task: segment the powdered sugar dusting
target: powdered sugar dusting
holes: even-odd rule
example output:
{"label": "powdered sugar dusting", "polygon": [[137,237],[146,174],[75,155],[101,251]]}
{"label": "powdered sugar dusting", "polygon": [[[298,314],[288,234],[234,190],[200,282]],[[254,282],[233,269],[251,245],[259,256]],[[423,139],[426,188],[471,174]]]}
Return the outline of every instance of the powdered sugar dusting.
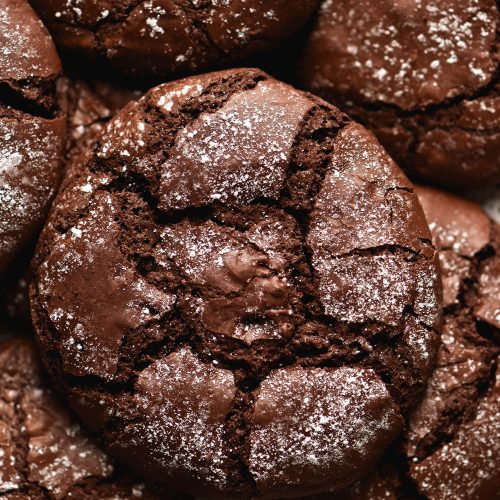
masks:
{"label": "powdered sugar dusting", "polygon": [[[298,132],[301,119],[313,104],[301,94],[280,83],[272,81],[259,83],[255,89],[235,94],[220,110],[213,113],[204,113],[192,124],[179,131],[175,145],[162,168],[160,207],[164,209],[180,209],[190,206],[198,206],[214,202],[245,204],[258,197],[276,198],[284,180],[294,138]],[[191,171],[189,178],[181,174],[187,170]]]}
{"label": "powdered sugar dusting", "polygon": [[[356,124],[350,124],[341,131],[335,145],[335,152],[313,210],[307,242],[313,251],[312,262],[318,276],[322,302],[326,313],[340,320],[354,322],[379,321],[392,325],[399,324],[406,306],[411,306],[427,325],[436,325],[440,315],[436,295],[438,284],[434,249],[421,241],[430,238],[429,230],[419,213],[418,201],[408,181],[387,154],[364,128]],[[413,253],[427,257],[423,264],[419,263]],[[389,250],[387,246],[394,246],[397,251]],[[361,250],[368,250],[363,254],[355,254]]]}
{"label": "powdered sugar dusting", "polygon": [[113,470],[110,460],[101,450],[84,435],[79,425],[71,422],[67,413],[63,406],[54,398],[50,392],[43,389],[35,389],[26,393],[21,403],[22,408],[26,416],[25,425],[29,437],[27,458],[29,465],[28,479],[45,487],[58,499],[64,498],[69,488],[87,478],[94,477],[104,478],[110,476]]}
{"label": "powdered sugar dusting", "polygon": [[497,254],[496,258],[491,259],[483,268],[479,278],[478,289],[478,301],[474,310],[476,317],[496,328],[500,328],[500,256]]}
{"label": "powdered sugar dusting", "polygon": [[[145,141],[146,133],[146,126],[144,122],[137,119],[137,115],[140,111],[140,105],[143,101],[142,99],[138,101],[129,103],[107,126],[103,135],[103,140],[99,142],[99,147],[97,151],[97,156],[103,158],[119,158],[123,163],[134,162],[140,162],[147,149]],[[123,166],[125,172],[127,167]]]}
{"label": "powdered sugar dusting", "polygon": [[343,321],[356,322],[375,320],[394,325],[399,323],[406,304],[411,303],[415,285],[415,280],[411,272],[411,264],[398,256],[381,254],[370,256],[353,256],[336,259],[312,259],[320,279],[320,290],[325,313]]}
{"label": "powdered sugar dusting", "polygon": [[[60,213],[65,232],[51,230],[51,247],[39,272],[38,296],[57,331],[64,372],[75,375],[96,375],[106,380],[118,380],[129,373],[117,360],[117,353],[139,352],[147,367],[140,372],[132,394],[110,394],[100,413],[105,421],[111,415],[121,420],[120,436],[107,444],[136,470],[164,476],[162,482],[190,492],[224,495],[239,473],[236,463],[249,440],[252,448],[251,471],[260,482],[276,481],[282,489],[294,484],[303,469],[308,483],[322,492],[338,486],[379,456],[399,430],[401,424],[397,406],[406,396],[392,397],[374,372],[357,364],[351,368],[281,368],[285,363],[306,364],[305,352],[330,342],[339,323],[339,339],[370,327],[401,333],[393,337],[402,363],[394,370],[415,370],[410,384],[421,383],[433,354],[432,333],[422,332],[417,322],[437,322],[434,251],[427,241],[430,235],[409,184],[369,133],[306,95],[256,73],[239,69],[233,82],[228,72],[195,77],[156,88],[111,121],[97,147],[71,176]],[[323,175],[322,166],[328,166],[327,178],[312,214],[308,208],[287,211],[288,194],[302,196],[302,178]],[[324,358],[311,352],[310,363],[343,359],[350,346],[335,347],[333,342]],[[236,393],[235,374],[248,376],[256,387],[251,394]],[[238,372],[222,369],[230,359],[239,364]],[[323,153],[301,149],[311,139]],[[339,134],[321,137],[325,122]],[[218,101],[219,88],[228,88],[229,100]],[[162,342],[150,357],[148,340]],[[276,370],[269,375],[260,372],[261,362]],[[100,174],[107,176],[101,188],[96,180]],[[79,204],[73,217],[73,194]]]}
{"label": "powdered sugar dusting", "polygon": [[440,276],[436,268],[426,265],[417,267],[416,272],[416,291],[413,306],[415,312],[423,323],[430,327],[434,327],[439,324],[441,316],[440,301],[440,295],[435,291],[440,290]]}
{"label": "powdered sugar dusting", "polygon": [[187,277],[195,282],[219,288],[228,293],[237,291],[244,287],[248,281],[256,276],[264,276],[270,273],[266,268],[267,258],[265,254],[256,252],[240,234],[234,229],[220,227],[213,223],[209,222],[201,226],[181,225],[166,227],[162,233],[162,243],[158,246],[159,262],[162,263],[162,255],[176,263]]}
{"label": "powdered sugar dusting", "polygon": [[165,112],[177,111],[178,105],[187,99],[200,95],[204,89],[204,88],[200,83],[192,85],[189,84],[173,86],[171,84],[166,92],[162,86],[152,92],[152,101]]}
{"label": "powdered sugar dusting", "polygon": [[[498,373],[494,388],[487,390],[492,368],[496,364],[498,352],[493,342],[483,337],[477,318],[496,327],[493,311],[499,307],[498,254],[479,255],[482,249],[489,247],[498,252],[496,240],[489,221],[477,206],[455,196],[430,188],[418,187],[417,191],[429,220],[443,263],[443,281],[445,296],[444,324],[438,357],[424,396],[411,415],[406,436],[406,451],[410,464],[410,476],[421,494],[433,498],[493,498],[498,490],[498,462],[500,458],[500,434]],[[491,287],[482,291],[481,282],[484,276]]]}
{"label": "powdered sugar dusting", "polygon": [[116,208],[110,195],[102,192],[99,199],[91,208],[87,217],[83,218],[55,244],[50,257],[41,267],[39,289],[43,303],[47,310],[51,320],[61,333],[63,363],[67,371],[76,375],[92,374],[111,379],[116,372],[121,341],[128,328],[135,328],[169,311],[175,302],[175,297],[159,290],[149,284],[135,272],[121,254],[117,244],[118,227],[114,219]]}
{"label": "powdered sugar dusting", "polygon": [[411,472],[418,482],[421,493],[435,495],[440,498],[469,499],[478,496],[480,492],[497,492],[498,464],[500,460],[500,416],[498,410],[500,403],[500,392],[498,386],[498,373],[497,383],[490,396],[486,397],[479,405],[476,417],[471,421],[463,425],[450,443],[446,444],[435,453],[419,463],[412,465]]}
{"label": "powdered sugar dusting", "polygon": [[496,63],[492,55],[498,20],[497,8],[494,0],[467,0],[460,3],[448,0],[393,2],[389,5],[368,1],[355,2],[327,0],[322,5],[317,25],[303,61],[309,68],[312,89],[331,89],[338,92],[357,93],[362,101],[380,101],[397,105],[406,109],[438,102],[477,89],[490,81],[496,69]]}
{"label": "powdered sugar dusting", "polygon": [[235,393],[234,379],[231,372],[201,363],[189,349],[185,348],[154,363],[140,374],[136,387],[137,393],[135,400],[139,408],[143,408],[142,421],[127,427],[124,434],[125,440],[130,439],[130,446],[141,450],[146,443],[152,454],[148,459],[154,468],[160,466],[165,474],[174,476],[180,470],[183,477],[186,472],[192,475],[192,481],[222,487],[228,482],[224,468],[228,458],[223,447],[223,427],[225,418]]}
{"label": "powdered sugar dusting", "polygon": [[[282,333],[276,323],[284,322],[282,328],[286,331],[290,329],[289,318],[293,313],[288,303],[288,283],[283,269],[278,262],[255,249],[244,235],[233,229],[219,226],[211,222],[200,225],[181,224],[164,228],[156,255],[159,263],[168,269],[172,261],[185,278],[185,283],[201,289],[199,300],[189,299],[193,313],[200,318],[204,325],[212,331],[241,338],[249,343],[258,338],[281,338]],[[250,324],[251,318],[258,313],[261,321],[267,319],[266,323]],[[276,276],[272,275],[274,270],[282,271]]]}
{"label": "powdered sugar dusting", "polygon": [[131,3],[118,3],[112,0],[59,0],[47,7],[42,0],[35,0],[35,5],[41,9],[48,26],[57,30],[64,26],[64,36],[59,36],[59,41],[64,48],[95,56],[105,56],[111,67],[123,73],[162,79],[180,73],[199,73],[204,69],[225,64],[273,47],[299,29],[317,7],[317,0],[295,0],[291,3],[284,0],[186,0],[182,1],[160,0],[141,0]]}
{"label": "powdered sugar dusting", "polygon": [[356,368],[341,368],[332,370],[316,369],[284,369],[273,372],[262,384],[257,397],[253,419],[254,425],[250,435],[250,469],[258,485],[262,483],[279,485],[284,481],[288,484],[300,484],[303,477],[311,474],[313,483],[321,487],[327,479],[341,481],[349,471],[350,466],[363,462],[368,450],[382,450],[397,433],[401,424],[397,411],[383,383],[374,375],[373,371]]}
{"label": "powdered sugar dusting", "polygon": [[4,157],[0,161],[0,174],[6,174],[13,171],[15,167],[16,167],[21,163],[22,159],[22,155],[18,152],[7,151]]}
{"label": "powdered sugar dusting", "polygon": [[427,378],[431,371],[435,360],[434,356],[438,342],[438,334],[417,324],[409,319],[404,335],[405,341],[412,354],[411,358],[415,365],[419,366],[423,375],[423,378]]}
{"label": "powdered sugar dusting", "polygon": [[[283,271],[286,263],[282,255],[276,248],[281,241],[282,234],[278,232],[282,225],[277,221],[269,223],[268,222],[252,226],[248,232],[243,233],[228,227],[223,227],[211,222],[200,225],[181,224],[164,228],[161,235],[162,241],[157,247],[157,260],[168,268],[170,259],[190,278],[198,283],[205,284],[219,288],[226,292],[233,292],[239,290],[251,279],[257,276],[268,276],[272,271]],[[256,246],[262,249],[257,251]]]}
{"label": "powdered sugar dusting", "polygon": [[[274,34],[278,25],[282,30],[286,23],[287,14],[285,9],[297,9],[297,4],[290,6],[286,2],[280,1],[238,2],[231,0],[210,0],[211,7],[208,11],[208,15],[204,21],[205,27],[221,49],[226,50],[246,46],[253,38],[267,37],[270,33]],[[308,8],[300,6],[305,12],[300,12],[305,21]],[[196,6],[201,5],[202,0],[189,0]]]}
{"label": "powdered sugar dusting", "polygon": [[0,419],[0,493],[6,493],[14,491],[20,487],[22,479],[16,467],[18,465],[16,457],[14,453],[14,437],[9,428],[10,424],[8,418],[12,417],[13,409],[12,402],[7,402],[0,400],[0,407],[2,411],[2,416],[6,414],[7,420]]}
{"label": "powdered sugar dusting", "polygon": [[54,76],[60,71],[60,65],[55,48],[49,35],[42,23],[37,17],[27,2],[19,1],[0,0],[0,72],[2,79],[22,80],[32,77],[47,77]]}
{"label": "powdered sugar dusting", "polygon": [[32,498],[32,493],[39,488],[45,488],[50,496],[58,500],[65,498],[72,488],[88,479],[97,480],[109,478],[114,471],[110,460],[87,436],[50,389],[46,386],[34,345],[27,338],[17,337],[9,340],[4,339],[0,346],[0,492],[18,498]]}
{"label": "powdered sugar dusting", "polygon": [[0,122],[0,149],[2,156],[0,163],[0,256],[4,257],[14,253],[21,243],[25,241],[37,227],[37,221],[43,217],[48,203],[55,191],[57,185],[62,131],[62,123],[54,124],[41,118],[29,117],[22,121],[14,118],[3,118]]}
{"label": "powdered sugar dusting", "polygon": [[340,131],[335,146],[335,151],[316,200],[311,219],[308,241],[315,252],[323,252],[336,255],[354,250],[393,244],[407,246],[418,251],[422,243],[416,237],[429,238],[428,228],[418,216],[419,209],[417,197],[411,192],[411,187],[394,162],[366,129],[356,124],[350,124]]}

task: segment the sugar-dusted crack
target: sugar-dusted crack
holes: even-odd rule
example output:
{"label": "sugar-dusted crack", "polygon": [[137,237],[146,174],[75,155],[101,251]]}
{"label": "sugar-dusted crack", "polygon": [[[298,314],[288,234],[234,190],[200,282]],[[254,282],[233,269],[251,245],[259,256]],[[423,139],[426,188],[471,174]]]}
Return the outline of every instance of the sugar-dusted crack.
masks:
{"label": "sugar-dusted crack", "polygon": [[[93,23],[89,23],[81,22],[77,17],[76,13],[69,9],[68,10],[72,20],[57,19],[53,24],[70,27],[82,27],[92,33],[93,38],[98,56],[101,63],[105,63],[109,58],[109,51],[106,45],[106,37],[112,31],[117,29],[126,24],[128,20],[139,8],[148,3],[147,0],[130,0],[124,8],[121,5],[119,10],[114,8],[104,16]],[[223,50],[218,46],[210,35],[203,22],[202,16],[199,15],[201,11],[195,8],[190,2],[183,0],[172,0],[172,2],[179,11],[188,18],[194,31],[202,37],[204,48],[212,49],[219,58],[223,58],[225,54]]]}
{"label": "sugar-dusted crack", "polygon": [[[161,224],[179,223],[187,218],[193,217],[208,221],[209,220],[213,221],[220,225],[225,226],[218,218],[214,218],[212,209],[201,208],[199,209],[187,209],[170,215],[164,214],[162,216]],[[356,249],[342,255],[338,258],[353,255],[365,255],[370,256],[376,253],[407,252],[412,258],[418,258],[417,252],[412,249],[396,245],[385,245],[378,248],[360,249]],[[285,209],[288,213],[293,215],[302,229],[303,239],[302,255],[308,256],[310,252],[305,242],[305,236],[308,230],[308,222],[309,210],[297,210],[286,206]],[[323,323],[330,328],[336,323],[330,318],[326,318],[323,316],[309,313],[305,315],[303,320],[299,325],[309,321],[316,320]],[[324,176],[326,169],[326,164],[329,160],[332,150],[331,145],[325,152],[326,159],[321,163],[322,170],[320,175]],[[284,351],[287,364],[293,362],[289,351],[287,350],[288,346],[282,346]],[[289,174],[285,183],[287,184],[290,176],[301,170],[299,166],[289,168]],[[267,368],[270,369],[283,363],[283,360],[279,358]],[[309,275],[314,281],[314,275],[309,258],[308,263]],[[267,200],[274,206],[282,209],[282,203]],[[227,346],[231,352],[234,350],[234,340]],[[244,351],[249,349],[242,343],[236,342]],[[359,334],[359,325],[355,325],[353,333]],[[334,138],[339,127],[337,127],[330,132]],[[222,361],[231,365],[231,359],[220,359]],[[283,203],[287,204],[291,197],[282,196],[287,200]],[[301,278],[304,278],[303,274],[304,268],[301,269]],[[312,286],[310,290],[314,291],[316,287]],[[314,130],[315,134],[318,135],[318,131]],[[304,296],[310,295],[305,292]],[[299,146],[298,150],[303,150]],[[315,188],[319,191],[319,186]],[[303,258],[298,260],[303,262]]]}
{"label": "sugar-dusted crack", "polygon": [[[273,368],[285,364],[290,364],[294,361],[289,358],[288,363],[284,363],[283,356],[279,356],[277,360],[267,367],[267,370],[257,370],[246,367],[241,361],[224,359],[216,355],[217,361],[222,361],[222,366],[230,367],[237,378],[237,384],[240,388],[238,394],[233,403],[233,408],[226,418],[227,436],[228,441],[226,445],[235,464],[235,472],[239,471],[233,480],[238,487],[254,489],[254,481],[250,473],[247,462],[248,457],[243,457],[242,454],[248,454],[248,427],[245,415],[251,412],[252,395],[262,378]],[[332,145],[326,149],[320,175],[320,185],[324,176],[329,158],[332,152]],[[205,350],[206,340],[200,344],[192,347],[202,358]],[[191,211],[182,213],[181,219],[177,213],[176,222],[183,221],[184,217],[192,215]],[[167,220],[163,218],[162,223],[166,224],[173,221],[170,214]],[[209,212],[204,214],[207,220],[215,220]],[[289,173],[300,171],[300,164],[296,170],[289,169]],[[213,351],[209,348],[210,355],[214,355]],[[280,204],[276,203],[276,207],[282,208]],[[222,345],[217,344],[218,351]],[[335,134],[339,127],[335,126]],[[220,218],[216,223],[221,224]],[[251,373],[247,374],[249,368]],[[270,346],[266,346],[268,351]],[[231,428],[235,432],[230,432]]]}
{"label": "sugar-dusted crack", "polygon": [[[253,89],[261,81],[266,79],[259,71],[247,72],[242,74],[237,72],[233,75],[229,74],[207,85],[200,94],[187,99],[177,111],[165,112],[158,103],[153,101],[148,94],[138,102],[137,106],[145,123],[151,126],[152,131],[161,130],[160,140],[155,140],[153,135],[147,137],[149,145],[146,157],[151,165],[151,169],[155,171],[155,177],[149,180],[149,195],[154,196],[152,184],[158,186],[161,175],[161,162],[167,159],[170,151],[174,144],[179,131],[187,127],[198,119],[203,113],[213,113],[221,109],[231,97],[238,93]],[[121,170],[124,160],[114,158],[96,161],[92,169],[99,172],[113,171],[113,163],[117,163],[114,174],[120,177],[123,175]],[[160,223],[167,224],[169,214],[164,212],[157,214],[166,217]]]}
{"label": "sugar-dusted crack", "polygon": [[224,63],[228,62],[228,58],[231,58],[231,53],[245,50],[246,46],[258,41],[271,42],[275,40],[273,37],[262,32],[251,33],[250,36],[246,34],[244,39],[245,43],[239,46],[232,48],[228,51],[219,46],[210,33],[206,26],[206,18],[209,17],[213,6],[210,2],[198,3],[197,5],[187,0],[172,0],[177,7],[181,9],[192,22],[195,27],[204,35],[209,44],[209,47],[215,50],[218,55],[218,60],[214,63],[219,66]]}
{"label": "sugar-dusted crack", "polygon": [[[477,413],[477,408],[482,400],[489,395],[489,392],[494,383],[496,363],[493,361],[499,356],[499,350],[491,348],[489,354],[484,356],[489,361],[489,365],[485,367],[484,373],[476,380],[461,383],[459,387],[456,387],[446,393],[446,407],[438,422],[437,426],[433,427],[426,435],[421,437],[419,444],[414,454],[417,459],[422,460],[428,458],[440,449],[443,445],[451,442],[455,436],[461,425],[465,424],[473,420]],[[451,363],[440,365],[439,369],[451,368],[463,364],[463,360],[455,363]],[[464,406],[460,402],[460,398],[469,399],[468,404]]]}
{"label": "sugar-dusted crack", "polygon": [[[474,421],[477,415],[477,408],[490,394],[495,382],[495,375],[500,349],[497,339],[493,335],[495,329],[498,335],[498,329],[491,325],[489,331],[483,331],[480,322],[474,317],[473,312],[478,300],[479,279],[484,267],[492,259],[498,258],[497,236],[492,222],[490,242],[472,256],[462,255],[459,256],[470,264],[468,275],[461,278],[460,287],[455,298],[455,302],[445,307],[445,322],[455,326],[461,334],[451,332],[455,342],[465,342],[466,350],[475,350],[478,357],[476,361],[481,366],[475,368],[474,379],[470,376],[453,389],[446,389],[444,407],[437,423],[418,443],[414,455],[419,460],[425,460],[440,450],[443,445],[453,442],[462,425]],[[437,366],[436,370],[446,370],[474,360],[467,358],[446,361],[446,356]],[[402,472],[405,480],[416,492],[417,484],[407,470]]]}
{"label": "sugar-dusted crack", "polygon": [[0,80],[0,114],[2,108],[6,108],[7,112],[9,108],[31,116],[46,119],[53,119],[61,116],[61,110],[56,98],[56,86],[57,76],[45,78],[38,78],[34,77],[29,80]]}
{"label": "sugar-dusted crack", "polygon": [[398,118],[413,117],[419,118],[444,110],[450,109],[467,101],[472,101],[479,98],[487,96],[496,91],[497,86],[500,82],[500,62],[499,62],[492,76],[488,82],[480,86],[472,92],[460,94],[446,99],[441,102],[432,104],[414,109],[408,110],[402,108],[395,104],[391,104],[379,101],[370,101],[360,102],[355,104],[367,111],[378,111],[383,110],[392,111]]}
{"label": "sugar-dusted crack", "polygon": [[195,7],[194,7],[192,3],[186,0],[172,0],[175,5],[185,14],[192,23],[195,28],[203,35],[209,47],[213,49],[217,54],[219,58],[223,58],[225,56],[225,52],[218,45],[210,34],[206,28],[202,17],[201,19],[198,15],[201,11]]}
{"label": "sugar-dusted crack", "polygon": [[119,4],[116,4],[109,14],[93,24],[83,23],[78,19],[76,10],[68,8],[66,12],[72,17],[71,21],[67,21],[63,19],[59,18],[55,24],[70,27],[83,27],[92,32],[99,57],[104,62],[107,58],[107,49],[104,43],[102,31],[114,28],[118,25],[123,24],[135,9],[148,0],[127,0],[126,8],[119,10],[115,7]]}
{"label": "sugar-dusted crack", "polygon": [[[193,122],[204,112],[214,112],[219,109],[236,93],[251,89],[264,79],[261,73],[256,72],[250,76],[237,74],[223,78],[206,87],[200,95],[187,101],[177,113],[169,113],[168,116],[158,110],[155,104],[143,99],[138,102],[144,120],[154,128],[160,124],[173,123],[170,127],[162,132],[162,140],[154,143],[149,150],[149,158],[156,171],[156,176],[151,179],[146,178],[141,172],[131,171],[123,173],[124,162],[115,158],[102,160],[94,155],[80,166],[91,175],[102,174],[110,175],[112,178],[109,183],[98,187],[97,190],[116,191],[132,191],[141,197],[150,207],[154,212],[158,224],[165,225],[173,218],[179,220],[179,216],[162,212],[157,209],[158,199],[152,186],[158,186],[161,175],[160,170],[160,160],[153,158],[154,154],[160,152],[163,159],[168,158],[168,153],[175,141],[177,131]],[[67,215],[58,212],[58,220],[53,226],[60,234],[64,234],[80,219],[87,213],[92,200],[93,196],[87,200],[86,205],[80,209],[80,213]],[[75,189],[71,186],[62,187],[62,193],[67,189]],[[100,140],[92,147],[95,152]],[[153,119],[146,117],[148,113],[154,115]],[[234,87],[226,90],[226,86]],[[50,248],[45,251],[50,253]]]}

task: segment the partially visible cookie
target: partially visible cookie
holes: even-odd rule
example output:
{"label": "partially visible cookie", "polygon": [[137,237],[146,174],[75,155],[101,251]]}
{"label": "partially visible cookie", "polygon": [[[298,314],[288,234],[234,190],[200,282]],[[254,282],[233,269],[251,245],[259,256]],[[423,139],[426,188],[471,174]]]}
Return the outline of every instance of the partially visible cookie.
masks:
{"label": "partially visible cookie", "polygon": [[63,147],[65,136],[65,119],[56,98],[56,81],[61,70],[60,62],[50,36],[26,0],[0,0],[0,275],[8,269],[24,247],[32,241],[43,222],[58,185],[62,171]]}
{"label": "partially visible cookie", "polygon": [[[157,500],[161,497],[151,492],[136,478],[117,467],[111,460],[80,427],[75,417],[71,415],[48,386],[33,344],[30,340],[13,337],[9,339],[0,339],[0,497],[9,500],[55,500],[72,499]],[[162,495],[162,499],[170,497]]]}
{"label": "partially visible cookie", "polygon": [[64,51],[91,62],[100,62],[111,71],[143,78],[148,77],[162,79],[176,75],[196,72],[235,61],[270,48],[282,42],[305,24],[318,5],[318,0],[124,0],[113,2],[106,0],[33,0],[33,4],[53,35],[56,42]]}
{"label": "partially visible cookie", "polygon": [[429,222],[435,244],[440,249],[445,305],[444,326],[438,360],[424,397],[411,415],[399,460],[394,454],[387,456],[384,464],[370,476],[341,494],[341,499],[376,500],[401,498],[475,500],[500,499],[500,376],[498,362],[500,335],[500,235],[499,226],[489,219],[478,205],[441,191],[417,186],[416,190]]}
{"label": "partially visible cookie", "polygon": [[463,188],[486,186],[500,182],[500,73],[498,49],[500,17],[498,3],[493,0],[436,0],[408,1],[326,0],[322,5],[319,16],[297,68],[298,77],[305,87],[338,105],[373,130],[392,156],[409,174],[448,186]]}

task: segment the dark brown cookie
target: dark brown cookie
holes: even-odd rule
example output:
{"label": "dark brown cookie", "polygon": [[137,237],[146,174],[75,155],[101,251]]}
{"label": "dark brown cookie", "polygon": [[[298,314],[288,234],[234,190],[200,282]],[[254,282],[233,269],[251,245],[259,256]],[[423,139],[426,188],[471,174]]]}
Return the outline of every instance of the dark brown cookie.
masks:
{"label": "dark brown cookie", "polygon": [[340,106],[371,128],[396,161],[410,174],[449,186],[464,188],[484,186],[500,182],[500,99],[498,39],[500,17],[498,3],[494,0],[381,1],[327,0],[323,4],[316,24],[297,69],[299,78],[306,87]]}
{"label": "dark brown cookie", "polygon": [[500,498],[500,377],[498,365],[500,334],[500,228],[475,204],[431,188],[417,187],[416,191],[423,206],[431,228],[435,245],[441,250],[440,257],[442,267],[445,311],[441,346],[436,366],[423,399],[411,415],[403,444],[402,458],[387,457],[383,468],[340,495],[341,499],[374,500],[405,498],[440,500],[446,499],[467,500],[491,500]]}
{"label": "dark brown cookie", "polygon": [[103,63],[114,72],[141,77],[163,78],[194,72],[228,63],[270,48],[280,43],[300,28],[309,18],[318,5],[318,0],[126,0],[112,2],[107,0],[33,0],[33,4],[52,33],[57,44],[72,55],[83,57],[88,60]]}
{"label": "dark brown cookie", "polygon": [[[17,338],[0,339],[0,497],[10,500],[114,499],[119,500],[156,500],[160,497],[147,490],[140,481],[129,479],[130,475],[115,465],[109,457],[94,443],[46,384],[37,354],[31,340]],[[161,495],[166,499],[170,496]]]}
{"label": "dark brown cookie", "polygon": [[441,307],[437,260],[425,219],[409,182],[370,133],[325,102],[289,87],[256,70],[240,69],[202,75],[156,87],[139,100],[126,106],[108,125],[96,146],[72,171],[56,202],[40,243],[32,299],[34,319],[47,366],[54,380],[84,421],[100,434],[109,452],[151,479],[199,496],[291,497],[340,488],[363,473],[399,433],[403,414],[424,386],[434,363]]}
{"label": "dark brown cookie", "polygon": [[65,120],[56,100],[55,84],[61,68],[57,54],[49,35],[36,15],[25,0],[0,0],[0,275],[6,271],[20,252],[35,236],[47,214],[48,206],[57,188],[61,172],[63,146],[65,130]]}

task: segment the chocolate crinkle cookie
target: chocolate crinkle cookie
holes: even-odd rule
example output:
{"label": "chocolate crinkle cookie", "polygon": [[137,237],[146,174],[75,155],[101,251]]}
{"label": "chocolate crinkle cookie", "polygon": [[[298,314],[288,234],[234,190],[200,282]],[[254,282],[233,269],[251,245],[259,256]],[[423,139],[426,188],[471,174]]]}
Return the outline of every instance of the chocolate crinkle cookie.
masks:
{"label": "chocolate crinkle cookie", "polygon": [[306,23],[318,4],[318,0],[71,0],[33,0],[32,3],[52,33],[57,44],[72,56],[82,57],[90,62],[100,62],[111,71],[139,77],[163,78],[174,75],[197,72],[208,67],[222,65],[270,48],[280,43]]}
{"label": "chocolate crinkle cookie", "polygon": [[396,161],[411,175],[456,188],[480,187],[500,182],[500,128],[499,5],[495,0],[430,0],[412,1],[388,0],[379,1],[325,0],[297,70],[299,78],[304,86],[338,105],[371,128]]}
{"label": "chocolate crinkle cookie", "polygon": [[441,306],[437,256],[426,221],[411,185],[370,133],[326,102],[272,79],[258,70],[242,69],[208,74],[161,85],[124,108],[106,127],[94,146],[72,170],[52,210],[35,257],[36,275],[31,291],[33,317],[45,364],[58,388],[66,394],[73,409],[100,436],[107,450],[134,470],[169,488],[202,497],[293,497],[338,489],[355,480],[374,463],[401,430],[403,417],[425,386],[437,353]]}
{"label": "chocolate crinkle cookie", "polygon": [[500,226],[489,219],[478,205],[435,189],[418,187],[416,191],[423,206],[433,234],[434,243],[440,250],[444,296],[444,328],[436,366],[423,399],[412,413],[404,437],[400,459],[388,456],[376,472],[340,494],[338,499],[369,500],[395,499],[399,498],[441,500],[498,500],[500,493],[500,376],[498,364],[500,349]]}
{"label": "chocolate crinkle cookie", "polygon": [[[110,458],[94,443],[47,385],[35,348],[30,340],[13,337],[9,339],[0,339],[0,498],[7,500],[67,500],[71,499],[156,500],[161,498],[150,491],[139,481],[134,481],[130,474],[115,466]],[[169,496],[162,495],[163,500]]]}
{"label": "chocolate crinkle cookie", "polygon": [[59,58],[49,35],[36,15],[25,0],[0,0],[0,275],[6,271],[20,252],[35,236],[47,214],[48,206],[56,191],[61,174],[63,146],[65,130],[65,119],[56,99],[56,81],[61,69]]}

